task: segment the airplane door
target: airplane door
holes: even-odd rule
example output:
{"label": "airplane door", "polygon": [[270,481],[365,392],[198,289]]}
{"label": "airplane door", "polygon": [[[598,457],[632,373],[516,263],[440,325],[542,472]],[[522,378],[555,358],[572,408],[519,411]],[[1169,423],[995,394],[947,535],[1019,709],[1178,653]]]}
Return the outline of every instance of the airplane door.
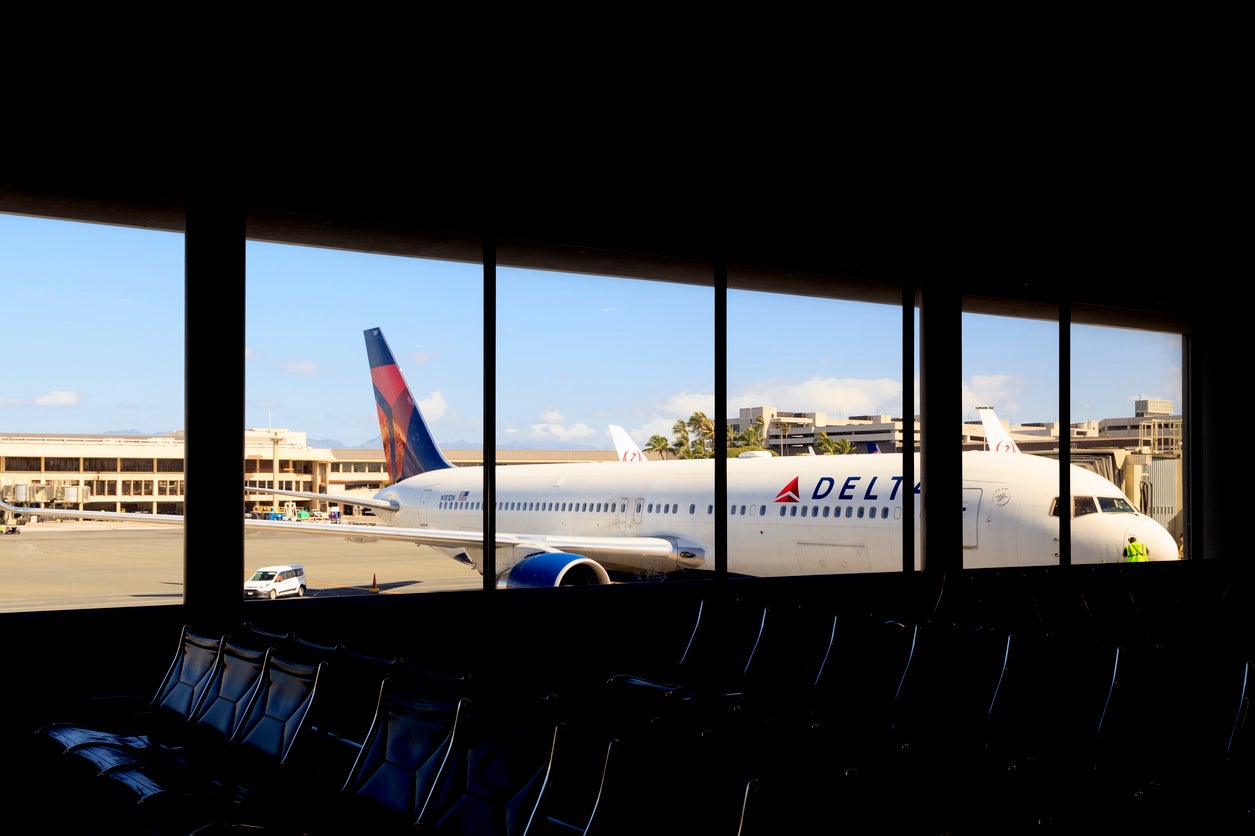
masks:
{"label": "airplane door", "polygon": [[431,489],[427,489],[422,492],[419,503],[418,512],[418,525],[423,526],[428,525],[428,504],[432,493]]}
{"label": "airplane door", "polygon": [[963,511],[962,524],[964,549],[975,549],[979,547],[979,532],[980,506],[982,498],[982,490],[978,488],[963,488]]}
{"label": "airplane door", "polygon": [[625,497],[620,497],[618,501],[618,505],[617,522],[618,526],[621,531],[626,529],[627,519],[629,511],[629,498]]}

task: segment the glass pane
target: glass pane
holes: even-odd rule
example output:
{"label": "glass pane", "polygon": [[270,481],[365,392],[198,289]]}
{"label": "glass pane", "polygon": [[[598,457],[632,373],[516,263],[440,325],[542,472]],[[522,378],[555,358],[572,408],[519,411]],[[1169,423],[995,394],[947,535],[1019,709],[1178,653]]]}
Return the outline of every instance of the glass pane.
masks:
{"label": "glass pane", "polygon": [[735,460],[729,462],[729,502],[757,510],[760,516],[729,516],[730,571],[756,575],[783,575],[902,571],[902,471],[900,457],[903,433],[914,433],[914,420],[902,420],[902,309],[892,305],[730,289],[728,297],[728,416],[736,435]]}
{"label": "glass pane", "polygon": [[[1086,555],[1078,553],[1093,537],[1087,527],[1105,521],[1115,533],[1102,539],[1092,560],[1118,563],[1147,551],[1150,561],[1184,557],[1184,508],[1182,460],[1184,431],[1182,391],[1183,338],[1180,334],[1077,324],[1071,328],[1072,423],[1073,427],[1072,462],[1114,481],[1137,514],[1129,513],[1128,506],[1098,498],[1100,513],[1081,521],[1074,519],[1072,537],[1075,562],[1083,562]],[[1078,501],[1085,492],[1073,484],[1072,492]]]}
{"label": "glass pane", "polygon": [[[708,286],[502,267],[497,274],[497,380],[498,532],[547,536],[552,547],[573,557],[531,557],[534,547],[499,553],[497,571],[508,574],[507,584],[547,585],[649,579],[714,569],[713,447],[714,443],[714,291]],[[623,546],[631,538],[648,540],[648,551]],[[671,538],[675,545],[667,551],[663,538]]]}
{"label": "glass pane", "polygon": [[[963,566],[973,568],[1059,564],[1058,521],[1051,511],[1058,492],[1058,476],[1057,449],[1059,430],[1059,346],[1057,321],[966,313],[962,318],[963,444]],[[1007,457],[1016,453],[1046,453],[1046,459],[1031,461],[1029,466],[1038,465],[1031,473],[1023,473],[1019,461]]]}
{"label": "glass pane", "polygon": [[[0,214],[0,315],[5,349],[10,358],[0,381],[0,498],[11,509],[0,509],[0,610],[71,609],[180,603],[183,595],[183,525],[138,525],[126,516],[183,515],[184,342],[183,236],[173,233]],[[114,514],[115,518],[82,519],[74,512]]]}
{"label": "glass pane", "polygon": [[[367,503],[393,481],[386,458],[376,386],[383,386],[389,411],[404,400],[372,372],[366,332],[378,328],[437,442],[454,465],[482,462],[483,389],[482,266],[250,241],[247,250],[246,366],[244,460],[246,533],[244,571],[248,577],[261,568],[300,564],[307,584],[276,592],[317,597],[482,588],[482,580],[474,569],[429,546],[417,547],[411,539],[384,539],[371,534],[413,522]],[[274,490],[327,495],[323,498],[276,494]],[[250,597],[269,598],[270,587],[252,590]],[[256,524],[274,520],[289,523],[286,529]],[[407,503],[407,515],[420,510]]]}
{"label": "glass pane", "polygon": [[[1071,416],[1060,416],[1058,403],[1059,327],[1054,321],[964,313],[963,323],[964,493],[964,567],[1057,565],[1060,560],[1058,513],[1064,507],[1071,511],[1070,559],[1073,565],[1122,562],[1131,537],[1149,547],[1152,559],[1176,559],[1181,512],[1181,415],[1175,409],[1181,394],[1181,335],[1073,324],[1070,333]],[[1066,429],[1070,437],[1070,501],[1059,503],[1058,442]]]}

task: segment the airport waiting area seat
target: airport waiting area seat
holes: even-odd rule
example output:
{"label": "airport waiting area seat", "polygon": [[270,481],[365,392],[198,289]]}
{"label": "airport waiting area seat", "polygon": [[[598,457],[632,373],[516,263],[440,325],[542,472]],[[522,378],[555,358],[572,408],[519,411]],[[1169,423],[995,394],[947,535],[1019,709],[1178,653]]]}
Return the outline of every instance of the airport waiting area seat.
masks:
{"label": "airport waiting area seat", "polygon": [[80,816],[103,816],[146,833],[179,833],[220,816],[219,810],[237,807],[252,798],[288,794],[285,782],[294,776],[286,767],[294,750],[306,735],[307,721],[324,665],[308,666],[289,662],[274,654],[272,649],[256,650],[225,641],[204,694],[178,737],[120,736],[110,741],[97,740],[76,745],[63,752],[49,776],[82,788],[92,803],[74,812]]}
{"label": "airport waiting area seat", "polygon": [[[955,584],[939,608],[933,598],[916,608],[754,594],[717,601],[696,599],[669,663],[643,667],[638,656],[602,658],[549,682],[510,648],[518,679],[488,656],[469,672],[453,674],[385,654],[248,626],[220,636],[199,636],[186,629],[158,694],[201,694],[186,717],[148,739],[133,707],[95,728],[73,720],[39,727],[44,756],[31,767],[49,797],[72,792],[78,809],[68,812],[82,836],[142,822],[144,836],[422,831],[451,836],[558,836],[562,834],[844,832],[999,834],[1070,832],[1125,824],[1197,826],[1212,833],[1247,833],[1255,822],[1255,750],[1248,722],[1253,650],[1240,613],[1139,594],[1137,620],[1095,610],[1128,611],[1128,596],[1035,590],[1035,608],[983,599]],[[268,727],[257,759],[244,758],[247,723],[270,684],[256,672],[292,676],[316,668],[316,686],[300,720]],[[47,732],[75,728],[70,754]],[[1171,632],[1154,620],[1157,608],[1173,609]],[[699,657],[724,663],[717,671],[695,671]],[[178,748],[169,767],[156,740]],[[202,654],[213,658],[214,677],[204,677]]]}
{"label": "airport waiting area seat", "polygon": [[155,736],[172,733],[190,717],[211,680],[225,637],[201,635],[185,624],[180,634],[175,653],[154,694],[147,700],[133,694],[101,695],[85,694],[77,701],[72,719],[47,724],[35,731],[43,744],[63,751],[86,743],[115,741],[118,737]]}

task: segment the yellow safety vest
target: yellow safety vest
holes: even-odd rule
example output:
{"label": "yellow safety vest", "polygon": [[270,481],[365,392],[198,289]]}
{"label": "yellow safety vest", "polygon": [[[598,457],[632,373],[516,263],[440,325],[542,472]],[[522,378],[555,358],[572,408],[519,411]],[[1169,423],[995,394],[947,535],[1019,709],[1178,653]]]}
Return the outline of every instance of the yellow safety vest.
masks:
{"label": "yellow safety vest", "polygon": [[1130,543],[1125,547],[1124,553],[1127,562],[1148,562],[1148,553],[1146,545],[1140,541]]}

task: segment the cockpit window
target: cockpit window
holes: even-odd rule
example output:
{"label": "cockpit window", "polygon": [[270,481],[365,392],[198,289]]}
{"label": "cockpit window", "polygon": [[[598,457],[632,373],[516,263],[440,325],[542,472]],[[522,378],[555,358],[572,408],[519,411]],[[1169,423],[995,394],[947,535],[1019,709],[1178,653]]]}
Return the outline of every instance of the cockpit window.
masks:
{"label": "cockpit window", "polygon": [[1115,512],[1122,513],[1136,513],[1135,509],[1128,500],[1123,497],[1098,497],[1098,502],[1102,512],[1107,513]]}
{"label": "cockpit window", "polygon": [[[1099,503],[1112,501],[1105,498],[1100,498],[1096,501],[1093,496],[1073,496],[1072,501],[1072,517],[1082,517],[1090,513],[1098,513]],[[1050,503],[1050,516],[1055,517],[1059,516],[1059,497],[1054,497],[1054,502]],[[1128,510],[1133,511],[1132,505]],[[1107,510],[1105,505],[1102,510]],[[1127,501],[1124,505],[1128,505]]]}

